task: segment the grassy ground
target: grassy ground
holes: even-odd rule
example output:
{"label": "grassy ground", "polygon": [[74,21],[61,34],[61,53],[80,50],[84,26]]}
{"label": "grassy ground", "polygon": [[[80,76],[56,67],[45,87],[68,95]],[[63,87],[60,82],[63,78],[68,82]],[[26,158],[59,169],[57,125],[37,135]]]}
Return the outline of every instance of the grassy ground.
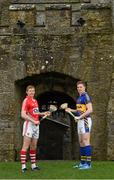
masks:
{"label": "grassy ground", "polygon": [[89,170],[83,170],[73,169],[72,166],[74,163],[74,161],[39,161],[39,164],[42,170],[34,172],[30,170],[30,165],[28,162],[28,171],[25,173],[21,173],[20,167],[21,167],[19,162],[14,162],[0,163],[0,179],[114,179],[114,162],[105,161],[99,162],[93,162],[92,164],[92,168]]}

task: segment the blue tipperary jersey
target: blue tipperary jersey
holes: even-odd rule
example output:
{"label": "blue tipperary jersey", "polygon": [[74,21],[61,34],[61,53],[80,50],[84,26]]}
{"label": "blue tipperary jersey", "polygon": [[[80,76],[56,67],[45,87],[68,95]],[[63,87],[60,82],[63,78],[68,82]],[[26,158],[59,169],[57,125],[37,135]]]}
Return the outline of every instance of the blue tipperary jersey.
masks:
{"label": "blue tipperary jersey", "polygon": [[[86,104],[91,103],[91,99],[87,93],[88,92],[85,92],[79,96],[76,101],[76,108],[77,112],[76,110],[76,116],[79,116],[85,112],[86,112],[87,109]],[[89,116],[89,115],[88,114],[88,116]]]}

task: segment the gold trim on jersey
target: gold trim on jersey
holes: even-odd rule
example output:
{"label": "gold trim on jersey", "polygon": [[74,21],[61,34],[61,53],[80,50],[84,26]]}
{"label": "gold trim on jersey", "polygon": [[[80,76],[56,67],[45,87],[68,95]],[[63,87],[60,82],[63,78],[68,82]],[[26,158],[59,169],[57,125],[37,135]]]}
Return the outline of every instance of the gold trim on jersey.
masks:
{"label": "gold trim on jersey", "polygon": [[82,113],[86,112],[87,109],[85,104],[77,104],[76,106],[76,110],[79,111],[83,112]]}

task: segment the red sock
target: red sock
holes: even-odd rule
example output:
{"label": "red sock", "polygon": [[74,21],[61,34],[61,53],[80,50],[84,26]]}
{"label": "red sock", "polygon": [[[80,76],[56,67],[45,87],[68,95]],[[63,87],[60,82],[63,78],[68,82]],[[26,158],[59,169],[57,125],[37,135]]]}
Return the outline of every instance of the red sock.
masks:
{"label": "red sock", "polygon": [[26,167],[26,153],[28,153],[24,150],[21,150],[20,153],[20,158],[22,166],[24,166],[25,165]]}
{"label": "red sock", "polygon": [[31,163],[34,164],[36,164],[36,150],[30,150],[29,154],[30,154]]}

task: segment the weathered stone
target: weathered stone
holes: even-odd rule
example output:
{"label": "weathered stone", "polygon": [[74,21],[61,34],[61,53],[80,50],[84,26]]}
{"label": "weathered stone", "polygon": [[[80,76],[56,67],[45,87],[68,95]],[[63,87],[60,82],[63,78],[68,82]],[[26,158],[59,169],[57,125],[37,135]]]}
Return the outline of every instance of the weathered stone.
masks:
{"label": "weathered stone", "polygon": [[72,11],[80,11],[81,9],[81,4],[79,3],[75,3],[77,4],[73,4],[72,7]]}
{"label": "weathered stone", "polygon": [[[24,0],[24,3],[32,4],[30,3],[35,4],[39,3],[38,4],[43,3],[47,4],[45,3],[51,3],[49,4],[54,3],[61,3],[59,4],[64,3],[62,4],[67,3],[76,3],[81,1],[79,0],[52,0],[54,1],[50,0],[32,0],[32,3],[31,0]],[[23,0],[12,0],[12,3],[23,3]]]}
{"label": "weathered stone", "polygon": [[102,9],[107,8],[105,9],[111,8],[111,4],[109,2],[108,4],[104,3],[99,3],[93,4],[95,3],[91,4],[93,3],[86,3],[88,4],[84,3],[82,5],[81,3],[81,8],[84,9],[100,9],[104,8]]}
{"label": "weathered stone", "polygon": [[36,11],[45,11],[45,8],[46,4],[35,4]]}
{"label": "weathered stone", "polygon": [[[114,145],[113,141],[114,137],[114,132],[113,128],[114,124],[114,77],[113,60],[114,56],[113,51],[113,43],[114,38],[113,34],[112,19],[114,13],[112,13],[113,7],[113,2],[111,10],[111,2],[104,0],[90,0],[47,0],[43,1],[39,0],[35,0],[31,1],[27,0],[13,0],[12,3],[8,1],[2,1],[0,9],[0,80],[1,84],[0,89],[0,142],[1,147],[0,152],[0,160],[3,161],[19,159],[19,153],[22,143],[22,126],[23,122],[20,116],[21,103],[25,95],[25,89],[28,84],[34,84],[36,88],[36,97],[41,102],[40,107],[46,109],[47,107],[45,103],[52,102],[54,97],[54,102],[58,101],[59,105],[63,102],[68,101],[70,107],[75,108],[75,97],[77,97],[76,84],[77,80],[84,80],[87,84],[87,89],[92,99],[94,111],[92,117],[94,122],[91,141],[92,141],[94,159],[114,159]],[[48,128],[52,128],[52,131],[46,134],[48,138],[47,148],[52,145],[56,147],[52,137],[56,138],[55,132],[59,131],[61,136],[62,142],[58,145],[59,149],[63,148],[64,153],[59,155],[64,159],[78,159],[79,153],[79,147],[78,143],[76,125],[73,120],[64,112],[59,111],[52,116],[53,120],[47,122]],[[78,24],[77,22],[81,18],[86,22],[83,24]],[[44,142],[43,137],[46,132],[42,131],[40,140]],[[41,129],[46,128],[45,120],[41,125]],[[39,148],[46,148],[40,143]],[[40,157],[44,157],[40,150]],[[69,126],[70,126],[70,130],[67,132]],[[56,156],[51,153],[50,156]],[[43,99],[48,101],[44,102],[43,103]],[[50,138],[52,143],[49,142]]]}
{"label": "weathered stone", "polygon": [[84,30],[88,31],[89,32],[94,32],[94,30],[97,31],[109,31],[113,30],[111,28],[111,19],[109,17],[111,16],[111,12],[110,9],[94,10],[95,9],[91,10],[93,9],[89,10],[89,13],[87,10],[83,10],[82,12],[82,16],[86,21],[84,26]]}
{"label": "weathered stone", "polygon": [[27,5],[29,4],[25,5],[24,4],[22,5],[15,4],[14,6],[14,4],[9,6],[9,10],[15,11],[15,10],[19,11],[17,10],[21,11],[22,9],[22,11],[31,10],[35,8],[35,5]]}
{"label": "weathered stone", "polygon": [[33,26],[35,23],[35,13],[34,9],[27,10],[23,10],[22,8],[22,10],[18,10],[18,11],[14,9],[13,11],[10,11],[10,26],[16,27],[14,26],[18,25],[19,28],[24,28],[22,27],[17,24],[18,22],[19,21],[20,21],[25,24],[25,27],[29,26]]}
{"label": "weathered stone", "polygon": [[90,0],[83,0],[84,3],[90,3],[92,1]]}
{"label": "weathered stone", "polygon": [[46,20],[45,13],[43,12],[37,12],[36,17],[36,25],[39,26],[45,26],[46,24]]}
{"label": "weathered stone", "polygon": [[76,26],[77,25],[78,27],[78,21],[81,16],[81,12],[79,11],[77,12],[72,12],[72,22],[71,20],[72,24],[72,25]]}
{"label": "weathered stone", "polygon": [[111,0],[91,0],[91,3],[96,4],[100,3],[101,4],[106,4],[106,5],[111,3]]}
{"label": "weathered stone", "polygon": [[47,5],[46,8],[46,10],[68,10],[72,7],[69,5]]}

